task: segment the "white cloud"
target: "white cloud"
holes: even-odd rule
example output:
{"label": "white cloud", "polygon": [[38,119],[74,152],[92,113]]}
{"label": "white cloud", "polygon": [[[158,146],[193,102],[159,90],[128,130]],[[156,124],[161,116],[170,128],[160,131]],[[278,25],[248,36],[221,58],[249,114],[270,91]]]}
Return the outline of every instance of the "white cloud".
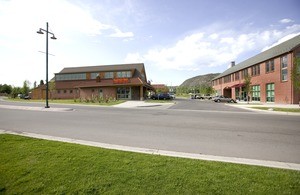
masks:
{"label": "white cloud", "polygon": [[279,21],[279,22],[284,24],[289,23],[295,22],[293,20],[286,18]]}
{"label": "white cloud", "polygon": [[239,59],[240,56],[250,51],[257,53],[264,47],[273,43],[279,39],[285,37],[280,41],[284,41],[300,33],[300,25],[292,25],[294,26],[289,26],[281,30],[271,29],[240,34],[240,32],[224,30],[213,34],[205,32],[200,32],[189,35],[179,40],[174,44],[168,47],[163,47],[153,48],[144,53],[129,53],[126,59],[127,61],[131,60],[133,61],[138,60],[155,66],[160,69],[177,70],[188,70],[192,71],[206,69],[209,67],[224,66],[226,67],[232,61],[240,60],[241,61],[246,59]]}
{"label": "white cloud", "polygon": [[275,46],[279,45],[279,44],[284,42],[296,36],[300,35],[300,33],[295,33],[287,35],[280,39],[278,41],[271,45],[263,48],[262,51],[265,51]]}
{"label": "white cloud", "polygon": [[116,28],[115,30],[114,28],[115,32],[113,34],[109,35],[110,37],[121,38],[131,38],[135,35],[131,32],[123,32],[120,30]]}
{"label": "white cloud", "polygon": [[56,55],[49,57],[49,78],[56,72],[60,71],[64,66],[81,64],[84,60],[86,64],[89,59],[85,56],[93,51],[88,51],[91,46],[86,42],[93,38],[100,41],[102,37],[108,37],[111,35],[115,38],[123,39],[128,37],[132,38],[134,34],[130,32],[123,32],[120,28],[113,24],[104,23],[96,19],[89,10],[75,4],[71,1],[63,0],[18,0],[0,1],[0,50],[1,56],[0,61],[1,67],[5,66],[5,71],[0,71],[0,83],[7,83],[17,85],[22,85],[22,81],[29,78],[32,82],[36,80],[44,79],[45,71],[45,55],[37,51],[45,51],[45,35],[39,35],[35,32],[40,28],[46,29],[46,22],[49,22],[49,30],[53,32],[58,39],[57,41],[49,40],[49,52]]}

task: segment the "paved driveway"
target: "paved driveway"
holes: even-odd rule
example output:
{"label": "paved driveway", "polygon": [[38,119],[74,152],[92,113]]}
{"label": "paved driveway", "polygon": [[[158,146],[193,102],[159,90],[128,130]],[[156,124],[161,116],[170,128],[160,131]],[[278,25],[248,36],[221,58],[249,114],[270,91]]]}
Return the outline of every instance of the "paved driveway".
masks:
{"label": "paved driveway", "polygon": [[190,99],[176,99],[176,104],[170,107],[170,109],[189,110],[196,110],[221,111],[225,111],[244,112],[251,112],[251,111],[243,109],[233,107],[228,105],[224,103],[217,103],[210,100],[206,100]]}

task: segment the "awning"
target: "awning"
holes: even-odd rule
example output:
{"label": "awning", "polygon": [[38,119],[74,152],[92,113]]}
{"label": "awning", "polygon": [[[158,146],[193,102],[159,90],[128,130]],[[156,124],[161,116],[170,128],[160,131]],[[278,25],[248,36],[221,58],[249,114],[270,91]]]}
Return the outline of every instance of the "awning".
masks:
{"label": "awning", "polygon": [[243,83],[239,83],[241,84],[236,84],[230,87],[233,88],[239,88],[244,86],[246,84]]}

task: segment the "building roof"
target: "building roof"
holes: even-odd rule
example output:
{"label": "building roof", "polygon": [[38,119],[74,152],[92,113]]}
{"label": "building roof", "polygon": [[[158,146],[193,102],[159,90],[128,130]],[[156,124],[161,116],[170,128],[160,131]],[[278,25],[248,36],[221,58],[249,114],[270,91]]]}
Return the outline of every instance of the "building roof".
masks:
{"label": "building roof", "polygon": [[289,52],[296,48],[296,47],[300,46],[300,35],[298,35],[293,38],[286,41],[278,45],[273,47],[254,56],[230,68],[226,70],[222,73],[213,79],[214,80],[228,75],[238,71],[249,67],[260,63],[273,58]]}
{"label": "building roof", "polygon": [[143,69],[144,71],[144,64],[142,63],[136,63],[134,64],[126,64],[108,65],[91,66],[75,67],[69,67],[65,68],[58,73],[56,74],[60,74],[77,73],[81,73],[94,72],[113,71],[122,71],[136,69],[141,72]]}

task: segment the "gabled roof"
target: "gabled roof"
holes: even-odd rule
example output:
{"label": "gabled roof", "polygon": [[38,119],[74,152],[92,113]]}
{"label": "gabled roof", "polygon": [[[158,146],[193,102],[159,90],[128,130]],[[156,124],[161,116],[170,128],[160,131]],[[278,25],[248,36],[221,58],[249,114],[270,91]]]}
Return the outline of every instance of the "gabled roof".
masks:
{"label": "gabled roof", "polygon": [[259,53],[259,54],[244,61],[228,69],[213,79],[214,80],[228,75],[238,71],[249,67],[260,63],[265,61],[276,57],[289,52],[293,50],[297,47],[300,46],[300,35],[298,35],[293,38],[286,41],[263,52]]}
{"label": "gabled roof", "polygon": [[144,69],[144,64],[142,63],[137,63],[133,64],[126,64],[108,65],[91,66],[75,67],[69,67],[65,68],[58,73],[56,74],[60,74],[77,73],[83,73],[94,72],[113,71],[124,71],[128,70],[137,69],[139,72],[143,72],[141,71],[146,69]]}

